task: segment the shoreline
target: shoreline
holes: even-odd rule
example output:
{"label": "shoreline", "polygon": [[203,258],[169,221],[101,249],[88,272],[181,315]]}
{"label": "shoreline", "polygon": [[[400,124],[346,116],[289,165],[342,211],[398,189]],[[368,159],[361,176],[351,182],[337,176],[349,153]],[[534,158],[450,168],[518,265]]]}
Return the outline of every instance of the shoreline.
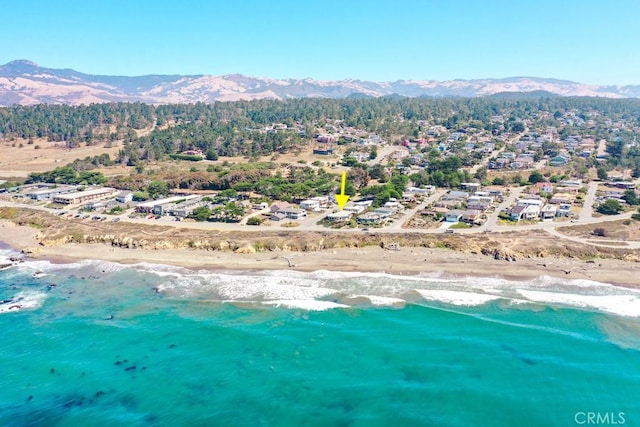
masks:
{"label": "shoreline", "polygon": [[245,271],[290,270],[305,272],[324,270],[340,272],[380,273],[402,276],[407,275],[432,274],[455,277],[474,277],[507,279],[517,281],[534,279],[541,276],[549,276],[561,279],[574,279],[590,280],[628,288],[640,288],[637,278],[640,273],[640,263],[611,259],[597,259],[586,261],[578,259],[553,256],[541,258],[526,258],[510,261],[494,259],[488,255],[474,254],[441,248],[403,247],[396,250],[383,249],[374,245],[358,248],[339,248],[305,252],[293,251],[268,251],[252,253],[239,253],[228,251],[180,248],[176,249],[132,249],[117,247],[101,243],[69,243],[58,246],[40,246],[37,238],[38,230],[6,221],[0,221],[0,240],[16,250],[25,252],[28,258],[49,260],[54,263],[69,263],[86,259],[92,259],[127,264],[132,264],[144,262],[215,271]]}

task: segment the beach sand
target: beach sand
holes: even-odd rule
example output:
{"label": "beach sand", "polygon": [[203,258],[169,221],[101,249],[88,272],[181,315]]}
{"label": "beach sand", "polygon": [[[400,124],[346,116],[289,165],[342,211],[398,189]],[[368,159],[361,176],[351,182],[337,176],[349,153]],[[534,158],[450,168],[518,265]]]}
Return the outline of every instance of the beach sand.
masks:
{"label": "beach sand", "polygon": [[196,268],[232,270],[257,270],[294,269],[300,271],[325,270],[359,272],[380,272],[399,275],[411,275],[423,273],[437,273],[456,276],[496,277],[519,280],[535,278],[543,275],[568,279],[586,279],[628,287],[640,287],[640,263],[629,262],[613,259],[596,259],[587,261],[573,258],[552,257],[519,259],[515,261],[496,260],[489,256],[459,252],[447,249],[414,247],[403,247],[396,250],[390,250],[377,247],[327,249],[313,252],[270,251],[254,253],[236,253],[229,251],[214,251],[190,249],[171,249],[157,250],[120,248],[104,244],[67,244],[59,246],[39,246],[36,236],[39,230],[28,227],[17,226],[10,222],[0,220],[0,240],[18,250],[25,250],[31,257],[50,260],[61,263],[85,259],[94,259],[124,263],[146,262]]}

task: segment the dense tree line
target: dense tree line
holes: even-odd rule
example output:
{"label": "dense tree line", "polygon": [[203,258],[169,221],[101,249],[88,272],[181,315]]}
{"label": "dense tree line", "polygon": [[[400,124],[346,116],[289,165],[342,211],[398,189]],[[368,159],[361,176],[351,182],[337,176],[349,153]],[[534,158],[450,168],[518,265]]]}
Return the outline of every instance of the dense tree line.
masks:
{"label": "dense tree line", "polygon": [[[106,141],[120,135],[107,131],[112,127],[118,129],[140,129],[151,126],[155,110],[153,106],[141,103],[109,103],[78,106],[56,105],[19,106],[7,108],[0,108],[0,137],[9,138],[13,137],[28,138],[45,138],[50,141],[79,142],[93,143],[95,139]],[[104,133],[97,133],[101,129],[105,129]]]}
{"label": "dense tree line", "polygon": [[[568,97],[505,99],[491,97],[479,98],[417,98],[384,97],[375,99],[321,99],[263,100],[154,106],[140,103],[91,104],[87,106],[43,105],[0,108],[0,138],[46,138],[51,141],[64,141],[71,147],[80,144],[123,139],[124,146],[118,158],[121,163],[134,165],[143,160],[155,160],[190,149],[200,149],[210,157],[243,155],[254,156],[289,150],[310,138],[316,124],[322,126],[325,122],[339,120],[346,126],[351,126],[377,133],[384,137],[395,135],[417,136],[422,129],[420,124],[441,125],[453,130],[463,127],[472,127],[492,131],[501,125],[490,119],[497,114],[504,118],[504,130],[519,131],[524,129],[522,119],[529,119],[551,126],[557,126],[564,112],[570,111],[583,120],[589,119],[592,112],[611,120],[624,120],[633,126],[640,124],[640,100]],[[262,128],[273,123],[282,123],[288,126],[288,131],[263,132]],[[606,138],[610,136],[601,119],[592,131],[596,136]],[[135,130],[149,128],[158,125],[152,133],[138,138]],[[576,131],[576,127],[566,126],[561,130],[566,136]],[[621,135],[623,142],[628,142],[628,137]]]}

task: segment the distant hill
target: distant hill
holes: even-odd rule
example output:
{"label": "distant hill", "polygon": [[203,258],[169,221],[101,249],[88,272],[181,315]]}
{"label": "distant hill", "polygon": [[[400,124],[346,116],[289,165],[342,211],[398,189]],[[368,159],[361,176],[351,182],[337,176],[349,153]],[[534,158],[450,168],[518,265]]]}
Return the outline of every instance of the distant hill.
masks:
{"label": "distant hill", "polygon": [[69,69],[50,69],[26,60],[16,60],[0,66],[0,105],[7,106],[15,104],[26,105],[43,103],[56,104],[79,104],[100,103],[116,101],[133,102],[137,101],[157,104],[206,102],[260,99],[266,98],[281,99],[313,97],[320,98],[347,98],[356,99],[386,96],[417,97],[472,97],[489,96],[512,97],[521,94],[525,96],[587,96],[617,98],[640,98],[640,85],[624,86],[589,85],[563,80],[528,77],[515,77],[500,79],[454,80],[441,82],[426,80],[401,80],[394,82],[373,82],[357,80],[325,81],[310,79],[276,79],[251,77],[238,74],[220,76],[202,75],[150,75],[133,77],[121,76],[103,76],[86,74]]}
{"label": "distant hill", "polygon": [[548,91],[540,90],[535,91],[517,92],[501,92],[490,95],[491,98],[502,99],[513,99],[536,98],[540,98],[544,97],[549,98],[562,96]]}

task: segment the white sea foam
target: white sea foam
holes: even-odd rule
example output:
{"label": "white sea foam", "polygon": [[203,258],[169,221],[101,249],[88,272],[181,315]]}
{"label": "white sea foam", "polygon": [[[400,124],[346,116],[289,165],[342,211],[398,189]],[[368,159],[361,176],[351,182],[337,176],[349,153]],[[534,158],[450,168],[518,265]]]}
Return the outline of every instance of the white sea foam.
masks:
{"label": "white sea foam", "polygon": [[499,296],[482,293],[462,291],[442,290],[429,290],[417,289],[416,291],[427,300],[443,302],[449,304],[463,306],[474,306],[486,304],[487,302],[502,298]]}
{"label": "white sea foam", "polygon": [[311,300],[315,298],[323,297],[336,293],[334,289],[322,287],[320,282],[315,280],[273,277],[258,275],[245,276],[224,274],[214,274],[210,273],[203,275],[197,274],[172,276],[166,281],[158,285],[158,290],[172,295],[192,298],[197,297],[216,298],[222,300],[254,301],[267,300]]}
{"label": "white sea foam", "polygon": [[312,311],[322,311],[331,309],[342,308],[349,308],[350,306],[329,301],[315,300],[272,300],[268,301],[263,301],[263,304],[268,305],[279,307],[284,307],[294,309],[300,309]]}
{"label": "white sea foam", "polygon": [[9,301],[0,305],[0,313],[7,313],[25,310],[33,310],[39,308],[44,302],[47,296],[45,293],[34,291],[24,291],[17,294]]}
{"label": "white sea foam", "polygon": [[348,297],[357,299],[362,298],[368,300],[372,306],[380,306],[378,307],[387,306],[400,306],[406,304],[406,300],[398,298],[388,297],[373,295],[354,295]]}
{"label": "white sea foam", "polygon": [[[3,274],[7,278],[17,274],[33,275],[37,271],[48,273],[68,272],[77,269],[90,269],[98,272],[110,273],[128,269],[142,273],[153,273],[158,279],[157,289],[171,297],[205,299],[224,301],[230,300],[249,301],[313,301],[331,299],[350,305],[353,299],[364,298],[363,305],[380,306],[402,305],[420,298],[455,305],[478,306],[499,298],[514,304],[528,303],[565,305],[585,308],[627,316],[640,317],[640,290],[624,288],[584,279],[573,279],[542,276],[526,281],[516,281],[495,277],[453,277],[441,274],[397,275],[381,272],[344,272],[320,270],[309,273],[290,270],[274,270],[258,272],[193,270],[181,267],[148,263],[127,265],[97,260],[85,260],[69,264],[53,264],[45,260],[26,260]],[[14,250],[2,248],[0,252],[0,263],[20,254]]]}
{"label": "white sea foam", "polygon": [[626,294],[608,295],[585,295],[554,292],[527,290],[521,289],[517,292],[529,300],[541,303],[550,303],[582,308],[596,309],[607,312],[624,316],[636,317],[640,317],[640,298],[633,295]]}

